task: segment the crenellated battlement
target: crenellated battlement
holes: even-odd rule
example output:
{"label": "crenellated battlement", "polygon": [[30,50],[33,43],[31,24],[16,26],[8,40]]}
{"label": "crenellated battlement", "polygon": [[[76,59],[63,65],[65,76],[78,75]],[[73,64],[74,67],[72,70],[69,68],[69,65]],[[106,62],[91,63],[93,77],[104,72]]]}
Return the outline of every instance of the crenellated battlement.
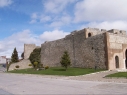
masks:
{"label": "crenellated battlement", "polygon": [[114,29],[110,29],[112,30],[106,31],[108,32],[116,34],[125,35],[126,35],[126,31],[122,30]]}

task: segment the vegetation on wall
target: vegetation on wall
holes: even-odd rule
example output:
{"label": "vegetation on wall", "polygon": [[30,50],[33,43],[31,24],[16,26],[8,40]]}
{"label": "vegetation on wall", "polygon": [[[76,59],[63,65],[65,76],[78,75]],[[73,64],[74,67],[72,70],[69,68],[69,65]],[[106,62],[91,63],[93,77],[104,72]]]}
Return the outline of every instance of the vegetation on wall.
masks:
{"label": "vegetation on wall", "polygon": [[[38,67],[36,66],[40,66],[38,65],[42,62],[40,62],[41,54],[40,56],[41,51],[41,48],[35,48],[31,54],[30,55],[29,59],[33,65],[35,69],[36,68]],[[35,64],[36,63],[38,64]]]}
{"label": "vegetation on wall", "polygon": [[15,47],[11,57],[11,63],[19,62],[18,52],[17,51]]}
{"label": "vegetation on wall", "polygon": [[61,61],[60,62],[63,67],[65,67],[66,71],[71,62],[70,59],[69,55],[67,51],[66,50],[61,58]]}

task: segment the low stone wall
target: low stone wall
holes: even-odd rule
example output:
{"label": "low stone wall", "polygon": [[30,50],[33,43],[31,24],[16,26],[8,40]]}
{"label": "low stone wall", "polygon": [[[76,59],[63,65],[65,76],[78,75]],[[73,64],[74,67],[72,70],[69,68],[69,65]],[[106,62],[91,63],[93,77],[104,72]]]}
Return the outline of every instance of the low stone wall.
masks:
{"label": "low stone wall", "polygon": [[[28,60],[25,60],[25,59],[21,61],[16,63],[11,64],[8,71],[14,70],[17,69],[22,69],[31,68],[33,67],[28,65],[32,63]],[[18,68],[14,67],[17,65],[20,67]]]}

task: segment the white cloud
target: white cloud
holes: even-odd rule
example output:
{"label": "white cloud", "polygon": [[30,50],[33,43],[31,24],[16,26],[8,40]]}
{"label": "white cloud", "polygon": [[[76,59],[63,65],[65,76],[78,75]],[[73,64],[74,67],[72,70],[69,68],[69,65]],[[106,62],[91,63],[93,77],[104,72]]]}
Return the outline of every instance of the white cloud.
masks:
{"label": "white cloud", "polygon": [[84,1],[80,1],[76,4],[75,9],[75,21],[76,23],[84,21],[104,21],[104,20],[108,21],[111,20],[109,21],[118,20],[127,20],[127,0],[95,0],[97,1],[93,0],[82,0]]}
{"label": "white cloud", "polygon": [[46,22],[51,20],[51,17],[46,15],[34,13],[31,15],[31,19],[30,24],[31,24],[38,22],[42,22],[40,23]]}
{"label": "white cloud", "polygon": [[28,23],[32,24],[37,22],[37,20],[35,19],[33,19]]}
{"label": "white cloud", "polygon": [[50,26],[50,27],[61,28],[59,27],[63,26],[64,23],[60,21],[55,21],[51,23]]}
{"label": "white cloud", "polygon": [[5,56],[10,57],[12,53],[14,48],[16,47],[19,54],[19,57],[23,51],[24,45],[24,43],[35,43],[40,45],[41,41],[40,43],[40,39],[39,41],[38,38],[32,34],[30,30],[24,30],[21,32],[19,32],[12,35],[0,41],[0,55],[2,56],[3,55],[7,55]]}
{"label": "white cloud", "polygon": [[74,2],[77,0],[46,0],[45,4],[44,2],[44,7],[46,11],[47,12],[54,13],[58,13],[62,11],[62,9],[63,11],[65,7],[66,9],[67,4],[69,4]]}
{"label": "white cloud", "polygon": [[29,23],[31,24],[36,23],[38,18],[39,18],[37,14],[38,13],[33,13],[31,16],[31,21]]}
{"label": "white cloud", "polygon": [[0,0],[0,7],[4,7],[9,5],[12,4],[12,0]]}
{"label": "white cloud", "polygon": [[64,14],[63,16],[55,18],[50,25],[50,27],[53,27],[58,28],[64,25],[69,25],[71,23],[72,19],[72,17],[67,14]]}
{"label": "white cloud", "polygon": [[127,31],[127,21],[105,21],[103,22],[90,22],[89,24],[83,25],[82,24],[81,29],[87,27],[97,28],[102,29],[108,29],[106,30],[115,29],[123,30]]}
{"label": "white cloud", "polygon": [[51,17],[49,16],[41,15],[40,18],[40,22],[46,22],[51,20]]}
{"label": "white cloud", "polygon": [[29,30],[23,30],[23,31],[15,33],[16,34],[13,34],[10,36],[0,41],[0,55],[3,56],[11,57],[13,51],[16,46],[16,50],[17,49],[19,56],[20,56],[24,49],[24,43],[27,44],[35,44],[39,46],[41,46],[41,44],[45,41],[50,41],[62,38],[66,35],[68,34],[68,33],[61,30],[46,31],[42,33],[44,34],[38,35],[36,35]]}
{"label": "white cloud", "polygon": [[33,19],[37,19],[38,18],[37,13],[33,13],[31,17]]}
{"label": "white cloud", "polygon": [[52,31],[45,31],[41,36],[40,34],[40,38],[44,41],[52,41],[58,39],[66,37],[64,36],[70,33],[69,32],[65,32],[61,30],[54,30]]}
{"label": "white cloud", "polygon": [[51,16],[53,15],[50,16],[42,14],[33,13],[31,16],[31,19],[30,24],[37,23],[37,22],[41,23],[45,23],[49,22],[49,26],[51,27],[58,28],[64,25],[67,25],[71,23],[72,19],[72,17],[66,13],[65,14],[64,12],[62,16]]}

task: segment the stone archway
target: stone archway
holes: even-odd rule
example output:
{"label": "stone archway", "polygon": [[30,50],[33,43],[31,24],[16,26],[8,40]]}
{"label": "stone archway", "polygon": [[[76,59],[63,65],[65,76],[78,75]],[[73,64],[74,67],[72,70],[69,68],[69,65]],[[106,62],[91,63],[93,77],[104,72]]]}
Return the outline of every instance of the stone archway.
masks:
{"label": "stone archway", "polygon": [[88,33],[88,37],[91,37],[92,36],[91,33]]}
{"label": "stone archway", "polygon": [[127,70],[127,51],[126,49],[125,56],[125,67]]}
{"label": "stone archway", "polygon": [[119,57],[117,56],[115,56],[115,62],[116,68],[119,68]]}

